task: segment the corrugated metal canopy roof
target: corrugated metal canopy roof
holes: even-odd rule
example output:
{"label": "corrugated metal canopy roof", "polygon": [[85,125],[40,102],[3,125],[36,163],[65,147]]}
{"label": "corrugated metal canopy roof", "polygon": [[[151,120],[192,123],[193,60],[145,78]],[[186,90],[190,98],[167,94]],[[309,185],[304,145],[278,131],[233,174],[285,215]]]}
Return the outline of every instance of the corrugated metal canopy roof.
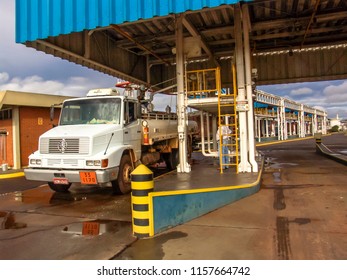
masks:
{"label": "corrugated metal canopy roof", "polygon": [[[184,38],[199,38],[198,43],[201,47],[201,56],[194,58],[200,61],[217,61],[223,65],[223,59],[232,57],[235,45],[234,26],[234,3],[240,1],[204,0],[185,1],[153,0],[75,0],[71,1],[63,0],[52,1],[36,0],[17,0],[17,41],[45,52],[114,76],[139,83],[147,81],[147,69],[154,65],[162,65],[151,68],[152,84],[158,83],[174,77],[175,67],[165,67],[165,63],[175,63],[175,56],[172,51],[176,44],[175,29],[175,14],[184,12]],[[248,2],[245,17],[250,23],[250,39],[253,56],[276,52],[290,56],[296,52],[314,47],[321,48],[337,44],[342,51],[347,48],[347,0],[256,0]],[[283,82],[287,79],[299,82],[301,75],[312,80],[325,75],[330,79],[347,77],[346,55],[337,51],[322,51],[311,56],[308,66],[316,60],[316,72],[301,73],[305,67],[301,65],[304,54],[297,56],[295,73],[284,73],[279,77],[270,77],[279,73],[271,73],[271,69],[260,71],[264,83]],[[283,56],[269,63],[260,58],[255,63],[257,68],[261,68],[260,63],[266,63],[272,67],[279,61],[282,68],[291,61]],[[206,63],[196,67],[211,67],[212,63]],[[323,59],[323,52],[328,55]],[[318,61],[319,56],[322,60]]]}
{"label": "corrugated metal canopy roof", "polygon": [[[240,2],[239,0],[196,0],[192,1],[162,0],[62,0],[56,0],[52,1],[46,0],[16,0],[16,16],[17,22],[16,37],[16,41],[21,43],[63,34],[68,34],[74,32],[79,32],[85,29],[94,29],[98,27],[105,27],[111,24],[122,24],[126,22],[132,22],[166,16],[173,14],[183,13],[187,11],[193,11],[200,10],[204,8],[211,8],[226,4],[234,4]],[[253,1],[247,0],[243,2]]]}

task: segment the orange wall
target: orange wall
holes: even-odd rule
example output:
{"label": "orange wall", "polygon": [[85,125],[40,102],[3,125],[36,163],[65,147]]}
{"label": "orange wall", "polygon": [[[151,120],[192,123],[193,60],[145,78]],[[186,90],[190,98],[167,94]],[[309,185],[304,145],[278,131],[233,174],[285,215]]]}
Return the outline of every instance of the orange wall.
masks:
{"label": "orange wall", "polygon": [[13,139],[12,134],[13,136],[12,129],[12,120],[10,119],[6,119],[8,120],[0,120],[0,130],[5,131],[6,131],[8,135],[6,137],[6,159],[2,157],[0,159],[0,164],[7,163],[10,165],[8,166],[13,166]]}
{"label": "orange wall", "polygon": [[60,110],[58,109],[55,110],[55,119],[52,123],[50,120],[50,108],[30,107],[19,107],[20,127],[20,135],[21,157],[21,162],[22,166],[28,166],[28,156],[32,153],[38,149],[39,136],[45,132],[52,128],[52,124],[57,124],[59,116]]}
{"label": "orange wall", "polygon": [[[21,163],[22,167],[28,166],[28,156],[32,153],[38,149],[38,144],[39,136],[50,129],[51,129],[53,124],[57,124],[59,119],[60,109],[55,109],[55,114],[53,123],[50,121],[50,108],[38,107],[24,107],[19,107],[20,143]],[[6,159],[2,158],[0,152],[0,164],[7,163],[9,167],[13,167],[14,163],[13,154],[13,122],[12,118],[7,120],[0,120],[0,131],[6,131],[8,135],[6,137]]]}

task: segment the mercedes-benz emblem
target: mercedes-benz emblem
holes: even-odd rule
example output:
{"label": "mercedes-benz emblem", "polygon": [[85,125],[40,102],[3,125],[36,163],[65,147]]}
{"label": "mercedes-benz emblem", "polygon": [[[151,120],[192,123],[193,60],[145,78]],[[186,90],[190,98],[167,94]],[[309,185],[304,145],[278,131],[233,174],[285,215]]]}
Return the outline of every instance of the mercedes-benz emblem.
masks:
{"label": "mercedes-benz emblem", "polygon": [[68,144],[67,146],[67,141],[65,139],[61,139],[63,140],[59,141],[58,146],[59,147],[57,147],[60,152],[63,153],[66,151]]}

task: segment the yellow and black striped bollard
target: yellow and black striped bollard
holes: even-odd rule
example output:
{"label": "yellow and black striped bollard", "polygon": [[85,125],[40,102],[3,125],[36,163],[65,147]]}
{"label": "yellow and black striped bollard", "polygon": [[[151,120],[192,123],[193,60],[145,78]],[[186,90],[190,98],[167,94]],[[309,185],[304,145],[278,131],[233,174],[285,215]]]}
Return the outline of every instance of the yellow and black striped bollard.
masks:
{"label": "yellow and black striped bollard", "polygon": [[153,176],[153,172],[144,165],[140,164],[131,174],[131,184],[132,192],[131,196],[132,208],[132,218],[133,232],[134,236],[141,238],[148,237],[152,236],[151,231],[151,224],[152,220],[150,216],[149,205],[149,193],[153,191],[154,187]]}

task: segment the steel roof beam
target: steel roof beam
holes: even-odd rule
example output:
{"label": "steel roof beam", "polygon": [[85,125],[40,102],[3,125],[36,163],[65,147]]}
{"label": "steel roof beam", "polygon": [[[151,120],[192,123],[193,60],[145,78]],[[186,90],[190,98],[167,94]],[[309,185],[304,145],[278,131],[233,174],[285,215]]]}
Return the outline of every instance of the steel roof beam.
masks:
{"label": "steel roof beam", "polygon": [[304,37],[301,44],[301,48],[302,48],[305,42],[305,40],[309,32],[313,30],[310,30],[316,14],[318,9],[319,3],[320,5],[321,0],[316,0],[316,4],[315,5],[314,10],[311,16],[308,24],[307,25],[305,32]]}
{"label": "steel roof beam", "polygon": [[212,61],[219,67],[220,67],[220,65],[218,61],[216,60],[212,50],[211,50],[207,44],[205,39],[204,38],[198,31],[192,23],[185,17],[183,17],[182,22],[185,27],[188,31],[193,37],[197,37],[200,36],[201,38],[202,47]]}
{"label": "steel roof beam", "polygon": [[140,48],[148,52],[155,57],[163,62],[168,65],[170,65],[172,64],[168,61],[162,58],[155,53],[151,50],[149,49],[125,32],[117,25],[111,24],[113,25],[110,25],[112,28],[126,38],[134,43]]}

